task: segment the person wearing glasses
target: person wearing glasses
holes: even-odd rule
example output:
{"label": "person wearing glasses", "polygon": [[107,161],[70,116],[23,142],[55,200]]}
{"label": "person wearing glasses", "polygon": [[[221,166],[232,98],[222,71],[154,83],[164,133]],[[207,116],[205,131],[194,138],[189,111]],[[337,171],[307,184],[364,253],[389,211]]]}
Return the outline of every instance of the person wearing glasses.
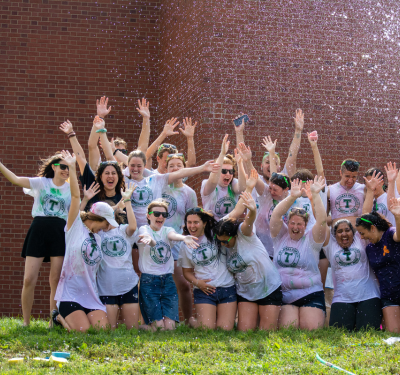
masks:
{"label": "person wearing glasses", "polygon": [[346,159],[342,162],[340,172],[341,180],[335,184],[329,186],[328,193],[328,205],[327,212],[331,211],[332,225],[338,220],[345,218],[349,220],[353,226],[355,226],[356,217],[361,217],[365,194],[365,185],[357,182],[358,173],[359,171],[360,163],[353,159]]}
{"label": "person wearing glasses", "polygon": [[157,201],[153,201],[148,205],[146,217],[148,224],[141,227],[138,233],[140,239],[138,244],[139,250],[139,268],[141,272],[139,301],[141,311],[145,324],[142,328],[154,330],[158,328],[165,330],[171,330],[175,328],[175,323],[179,321],[178,294],[172,275],[174,271],[174,260],[172,254],[173,241],[182,241],[191,248],[197,248],[196,237],[177,234],[173,228],[164,226],[166,220],[168,216],[168,206],[165,202]]}
{"label": "person wearing glasses", "polygon": [[[282,302],[281,279],[264,246],[256,234],[254,224],[257,214],[256,204],[251,194],[259,176],[254,168],[246,182],[246,191],[241,196],[234,210],[216,224],[213,231],[216,237],[219,253],[226,254],[228,270],[234,275],[237,294],[238,310],[238,330],[243,331],[256,328],[259,317],[259,328],[264,330],[277,329],[279,314]],[[239,220],[247,207],[248,211],[244,221]],[[238,168],[242,168],[241,163]]]}
{"label": "person wearing glasses", "polygon": [[[312,330],[323,327],[326,313],[324,293],[318,266],[319,254],[326,237],[327,221],[326,212],[319,193],[325,185],[323,177],[315,177],[314,182],[309,181],[305,184],[305,188],[301,189],[301,181],[297,180],[292,181],[290,195],[278,204],[272,213],[270,224],[271,235],[274,246],[274,264],[278,269],[282,280],[283,304],[279,319],[279,327],[286,327],[292,325],[296,328]],[[292,208],[289,213],[287,225],[283,222],[282,217],[290,208],[296,199],[300,197],[303,190],[308,188],[311,192],[315,213],[315,223],[311,230],[307,232],[306,228],[309,215],[303,208]]]}
{"label": "person wearing glasses", "polygon": [[245,180],[244,170],[239,169],[238,179],[234,178],[236,161],[232,155],[227,154],[229,147],[228,135],[225,135],[222,143],[220,155],[215,162],[222,167],[216,172],[212,172],[208,179],[202,181],[201,190],[200,189],[203,207],[204,209],[213,213],[214,217],[217,221],[228,214],[233,210],[236,204],[238,196],[245,188],[246,181]]}
{"label": "person wearing glasses", "polygon": [[[166,227],[172,227],[177,233],[181,234],[185,216],[188,209],[197,206],[197,197],[195,191],[185,184],[181,178],[172,184],[165,186],[162,193],[162,199],[168,203],[168,216],[165,223]],[[182,268],[177,265],[180,243],[176,243],[172,248],[172,254],[175,266],[173,276],[178,291],[179,299],[179,305],[183,314],[186,324],[192,316],[192,298],[190,286],[184,277],[182,272]],[[179,152],[174,154],[169,154],[167,158],[167,173],[171,173],[186,168],[186,163],[184,155]]]}
{"label": "person wearing glasses", "polygon": [[191,318],[189,324],[193,327],[201,327],[214,329],[219,328],[226,330],[233,329],[236,315],[237,305],[237,300],[235,282],[232,275],[227,268],[226,251],[219,252],[213,234],[213,228],[217,224],[212,214],[199,207],[195,207],[188,210],[184,218],[184,222],[183,235],[191,235],[197,238],[196,242],[199,246],[196,248],[189,247],[185,243],[181,243],[178,263],[182,268],[185,279],[193,285],[194,304],[196,309],[197,319]]}
{"label": "person wearing glasses", "polygon": [[43,159],[37,177],[31,178],[17,176],[0,162],[0,171],[8,181],[15,185],[24,188],[24,192],[34,198],[32,213],[33,220],[27,234],[23,245],[22,256],[25,260],[25,267],[22,294],[21,298],[24,326],[29,326],[30,318],[34,297],[35,288],[42,262],[51,262],[49,282],[50,286],[50,314],[57,307],[54,298],[61,271],[65,253],[65,240],[64,229],[71,202],[71,196],[70,187],[67,181],[70,176],[69,166],[60,152],[46,159]]}

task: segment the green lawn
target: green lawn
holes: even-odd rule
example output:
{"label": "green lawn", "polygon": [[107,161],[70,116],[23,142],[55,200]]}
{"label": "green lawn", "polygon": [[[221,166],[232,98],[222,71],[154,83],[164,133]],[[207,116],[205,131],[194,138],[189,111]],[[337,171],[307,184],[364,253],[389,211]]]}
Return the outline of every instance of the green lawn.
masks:
{"label": "green lawn", "polygon": [[[306,332],[295,330],[283,330],[276,332],[233,332],[193,330],[180,325],[174,332],[145,332],[133,330],[127,331],[123,326],[112,332],[105,331],[97,332],[93,330],[87,334],[75,333],[68,333],[59,328],[48,330],[46,321],[34,320],[29,328],[22,327],[22,319],[1,318],[0,323],[0,373],[19,374],[46,374],[50,373],[87,374],[91,373],[102,374],[238,374],[342,374],[339,370],[331,369],[317,361],[315,357],[316,352],[325,360],[356,374],[400,374],[400,343],[389,346],[381,340],[395,335],[389,333],[377,332],[348,333],[337,329],[325,329],[312,332]],[[49,356],[48,351],[67,351],[72,354],[68,364],[60,365],[34,362],[31,358]],[[17,365],[8,364],[8,359],[13,357],[25,357],[24,363]]]}

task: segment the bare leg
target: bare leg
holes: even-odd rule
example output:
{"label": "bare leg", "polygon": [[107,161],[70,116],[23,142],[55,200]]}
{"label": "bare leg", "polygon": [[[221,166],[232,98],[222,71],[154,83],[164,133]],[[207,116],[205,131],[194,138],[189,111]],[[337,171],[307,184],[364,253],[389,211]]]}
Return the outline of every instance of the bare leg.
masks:
{"label": "bare leg", "polygon": [[201,327],[206,328],[215,329],[216,327],[217,307],[211,304],[197,304],[195,305],[197,316],[197,327]]}
{"label": "bare leg", "polygon": [[320,259],[318,265],[320,271],[322,284],[323,284],[323,287],[325,287],[326,278],[329,265],[329,260],[325,258],[326,259]]}
{"label": "bare leg", "polygon": [[225,330],[232,330],[234,326],[236,316],[237,306],[237,302],[231,302],[229,303],[225,303],[217,305],[217,320],[216,324],[218,328],[221,328]]}
{"label": "bare leg", "polygon": [[107,315],[104,311],[100,310],[97,310],[90,312],[87,316],[90,323],[93,327],[97,329],[102,329],[100,328],[106,329],[109,324],[108,320]]}
{"label": "bare leg", "polygon": [[295,328],[299,328],[299,309],[297,306],[291,305],[283,305],[280,312],[278,324],[279,328],[288,328],[286,327],[292,326]]}
{"label": "bare leg", "polygon": [[121,307],[121,317],[125,325],[126,325],[127,329],[131,329],[134,328],[138,329],[139,315],[139,304],[137,303],[130,303],[128,304],[123,304]]}
{"label": "bare leg", "polygon": [[87,316],[84,311],[80,310],[77,310],[66,316],[65,319],[66,322],[72,331],[73,330],[77,331],[86,332],[90,327],[90,322]]}
{"label": "bare leg", "polygon": [[254,330],[257,326],[258,314],[258,304],[251,302],[238,302],[238,331],[246,331],[252,329]]}
{"label": "bare leg", "polygon": [[164,317],[164,330],[174,330],[175,328],[176,321],[175,323],[175,321],[170,319],[166,317]]}
{"label": "bare leg", "polygon": [[386,330],[390,332],[399,333],[400,333],[400,307],[398,306],[388,306],[390,307],[385,307],[382,311]]}
{"label": "bare leg", "polygon": [[55,299],[54,299],[60,276],[62,268],[64,258],[63,256],[60,256],[56,257],[52,257],[50,258],[51,262],[51,264],[49,280],[51,290],[50,297],[50,312],[57,308]]}
{"label": "bare leg", "polygon": [[276,330],[278,327],[279,313],[280,315],[281,306],[273,305],[268,305],[264,306],[259,306],[259,311],[260,319],[259,328],[263,330]]}
{"label": "bare leg", "polygon": [[107,316],[108,320],[112,330],[114,330],[117,326],[118,314],[119,310],[119,306],[115,304],[113,305],[110,304],[106,304]]}
{"label": "bare leg", "polygon": [[316,307],[301,307],[299,312],[300,318],[300,329],[312,330],[320,328],[323,328],[325,321],[325,316],[324,311]]}
{"label": "bare leg", "polygon": [[35,286],[37,281],[40,268],[45,257],[39,258],[31,257],[27,256],[25,262],[25,269],[23,286],[21,298],[22,302],[22,307],[24,323],[23,322],[24,326],[28,326],[30,322],[30,317],[34,298],[34,294]]}
{"label": "bare leg", "polygon": [[179,299],[179,305],[184,317],[185,324],[188,324],[189,320],[193,315],[192,306],[192,297],[190,285],[183,275],[182,268],[177,266],[177,262],[175,260],[174,264],[175,264],[173,276],[174,281],[176,285]]}

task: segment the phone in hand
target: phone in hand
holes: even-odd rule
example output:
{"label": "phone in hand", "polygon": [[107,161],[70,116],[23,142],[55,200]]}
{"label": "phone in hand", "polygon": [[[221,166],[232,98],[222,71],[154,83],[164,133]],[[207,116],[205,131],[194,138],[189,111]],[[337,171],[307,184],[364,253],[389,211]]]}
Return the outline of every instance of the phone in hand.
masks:
{"label": "phone in hand", "polygon": [[234,121],[235,126],[240,126],[240,124],[241,126],[243,119],[246,124],[249,120],[249,118],[247,114],[246,114],[244,115],[243,115],[236,119]]}

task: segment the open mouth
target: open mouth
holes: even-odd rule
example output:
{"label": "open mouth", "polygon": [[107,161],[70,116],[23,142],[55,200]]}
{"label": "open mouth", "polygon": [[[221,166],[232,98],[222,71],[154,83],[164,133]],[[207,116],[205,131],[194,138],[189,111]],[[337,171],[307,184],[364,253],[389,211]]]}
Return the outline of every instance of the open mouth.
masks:
{"label": "open mouth", "polygon": [[343,237],[342,236],[341,241],[343,245],[347,245],[349,242],[349,238],[347,237]]}
{"label": "open mouth", "polygon": [[224,178],[223,181],[224,184],[228,185],[230,182],[230,178],[228,177],[229,178]]}
{"label": "open mouth", "polygon": [[293,228],[292,233],[296,235],[300,233],[300,230],[296,229],[294,229]]}
{"label": "open mouth", "polygon": [[112,187],[114,185],[115,181],[114,179],[110,180],[105,181],[107,182],[107,186],[110,187]]}
{"label": "open mouth", "polygon": [[164,221],[163,219],[157,219],[156,222],[156,224],[161,225],[165,222]]}

